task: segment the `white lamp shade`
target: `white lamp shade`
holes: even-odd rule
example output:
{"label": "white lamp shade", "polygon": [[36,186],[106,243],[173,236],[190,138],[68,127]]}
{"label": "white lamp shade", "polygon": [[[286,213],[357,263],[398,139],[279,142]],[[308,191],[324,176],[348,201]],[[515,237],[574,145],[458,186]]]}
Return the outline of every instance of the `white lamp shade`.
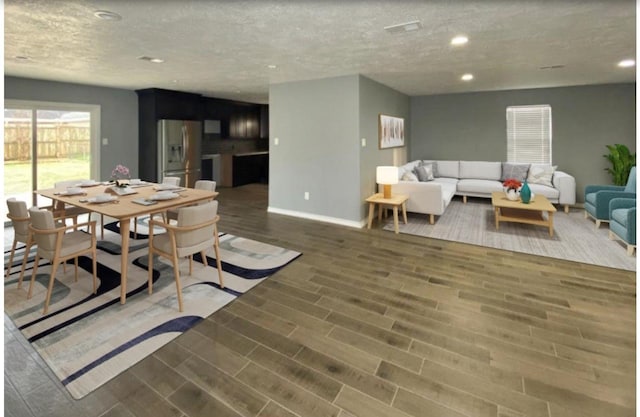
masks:
{"label": "white lamp shade", "polygon": [[378,166],[376,172],[376,183],[389,185],[398,183],[398,178],[399,172],[398,167],[392,166]]}

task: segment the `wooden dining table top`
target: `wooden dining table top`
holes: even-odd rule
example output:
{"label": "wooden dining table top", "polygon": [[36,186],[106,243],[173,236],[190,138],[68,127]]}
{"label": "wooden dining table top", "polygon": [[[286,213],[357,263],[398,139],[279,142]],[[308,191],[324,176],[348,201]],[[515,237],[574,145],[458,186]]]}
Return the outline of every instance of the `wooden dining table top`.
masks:
{"label": "wooden dining table top", "polygon": [[[136,217],[146,214],[165,211],[171,208],[192,204],[202,201],[214,199],[218,196],[219,192],[189,188],[180,188],[174,192],[180,197],[164,200],[154,200],[155,204],[147,205],[138,204],[133,201],[143,199],[149,201],[153,195],[163,191],[158,189],[160,184],[148,183],[131,187],[136,193],[127,195],[118,195],[111,190],[112,185],[106,185],[100,182],[98,185],[77,187],[82,189],[82,194],[66,195],[67,188],[56,188],[36,190],[35,193],[51,199],[82,208],[114,218],[121,219]],[[89,201],[100,194],[107,194],[118,197],[115,201],[99,202]]]}

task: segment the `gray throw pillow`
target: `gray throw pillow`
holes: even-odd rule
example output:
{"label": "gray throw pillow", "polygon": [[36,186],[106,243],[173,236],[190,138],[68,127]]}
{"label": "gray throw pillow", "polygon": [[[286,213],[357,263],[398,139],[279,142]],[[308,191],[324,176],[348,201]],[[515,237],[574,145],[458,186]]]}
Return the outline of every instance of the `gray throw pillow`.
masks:
{"label": "gray throw pillow", "polygon": [[424,166],[431,166],[432,172],[434,177],[439,177],[437,167],[437,162],[433,161],[422,161],[421,165]]}
{"label": "gray throw pillow", "polygon": [[431,165],[422,165],[415,168],[414,172],[418,178],[419,181],[422,182],[433,181],[434,177]]}
{"label": "gray throw pillow", "polygon": [[514,163],[502,162],[502,172],[501,181],[503,182],[510,178],[516,179],[522,182],[526,179],[529,171],[530,164],[520,163]]}

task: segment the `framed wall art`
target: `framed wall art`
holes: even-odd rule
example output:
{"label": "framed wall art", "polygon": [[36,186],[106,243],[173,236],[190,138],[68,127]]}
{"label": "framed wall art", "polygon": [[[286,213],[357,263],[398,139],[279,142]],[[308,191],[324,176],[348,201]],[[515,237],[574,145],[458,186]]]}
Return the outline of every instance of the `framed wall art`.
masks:
{"label": "framed wall art", "polygon": [[405,140],[404,119],[396,117],[380,114],[379,117],[379,148],[382,149],[401,147],[405,146]]}

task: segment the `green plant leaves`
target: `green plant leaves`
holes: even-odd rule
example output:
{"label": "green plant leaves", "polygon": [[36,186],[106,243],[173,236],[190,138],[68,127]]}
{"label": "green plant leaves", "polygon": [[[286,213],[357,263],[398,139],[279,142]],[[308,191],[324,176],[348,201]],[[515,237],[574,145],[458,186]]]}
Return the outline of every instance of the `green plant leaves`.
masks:
{"label": "green plant leaves", "polygon": [[617,185],[626,185],[631,168],[636,165],[636,154],[631,154],[627,146],[622,144],[616,144],[612,145],[605,145],[609,151],[609,155],[602,155],[611,163],[612,167],[604,169],[612,175],[614,184]]}

